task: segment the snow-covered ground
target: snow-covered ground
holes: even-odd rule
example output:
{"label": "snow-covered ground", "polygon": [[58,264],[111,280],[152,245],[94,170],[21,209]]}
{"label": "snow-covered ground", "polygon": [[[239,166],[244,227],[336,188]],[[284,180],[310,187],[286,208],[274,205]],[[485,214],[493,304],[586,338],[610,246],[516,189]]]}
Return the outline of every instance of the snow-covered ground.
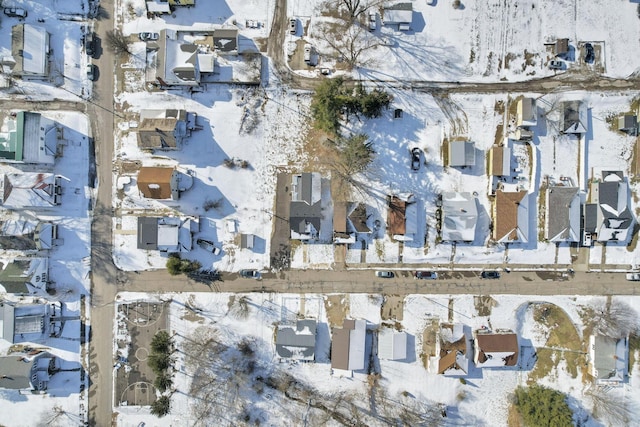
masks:
{"label": "snow-covered ground", "polygon": [[[247,317],[237,316],[230,304],[231,294],[166,294],[152,297],[156,301],[170,301],[169,328],[179,349],[175,358],[174,392],[171,397],[171,413],[162,419],[156,419],[144,408],[119,408],[118,422],[120,426],[179,424],[193,424],[204,408],[193,401],[199,390],[192,390],[195,368],[188,361],[189,341],[205,335],[202,330],[216,330],[218,341],[226,348],[234,348],[244,339],[251,343],[255,368],[248,383],[227,392],[235,395],[231,401],[227,400],[225,416],[216,420],[221,425],[243,421],[249,423],[257,420],[262,424],[302,424],[305,420],[312,426],[322,421],[322,412],[301,402],[286,398],[280,391],[266,387],[257,393],[256,378],[277,378],[284,373],[297,380],[297,390],[312,390],[308,398],[318,403],[335,403],[338,397],[361,408],[361,419],[368,425],[389,425],[384,417],[394,412],[387,406],[390,402],[411,407],[406,398],[423,407],[445,407],[448,415],[446,419],[438,418],[444,425],[506,425],[509,397],[518,385],[525,385],[536,363],[530,357],[537,348],[546,345],[549,329],[533,319],[533,307],[545,303],[553,304],[564,311],[582,339],[585,325],[580,313],[586,307],[599,307],[607,301],[602,297],[527,297],[494,295],[489,315],[478,316],[477,297],[466,295],[447,296],[409,295],[404,300],[400,319],[389,324],[408,333],[407,359],[392,361],[377,358],[380,390],[374,398],[370,398],[370,378],[364,370],[347,375],[332,371],[329,363],[330,329],[332,325],[326,311],[328,295],[247,294],[249,309]],[[465,383],[454,377],[447,377],[430,372],[424,367],[421,357],[424,330],[434,320],[464,324],[473,330],[485,327],[512,330],[518,335],[521,355],[518,365],[512,368],[484,369],[471,368]],[[275,324],[292,324],[298,315],[318,320],[316,363],[292,363],[280,361],[274,349]],[[572,408],[585,426],[607,425],[607,418],[597,420],[592,417],[592,402],[585,393],[589,388],[589,381],[581,373],[575,377],[569,373],[563,361],[539,382],[567,393]],[[351,294],[343,298],[347,317],[367,320],[367,329],[372,331],[380,326],[382,297],[374,295]],[[636,363],[629,382],[619,389],[610,390],[611,395],[626,394],[631,420],[638,415],[633,411],[640,399],[635,377],[639,374]],[[148,299],[149,295],[125,293],[118,295],[121,303]],[[244,361],[218,360],[219,369],[244,363]],[[638,308],[640,301],[633,297],[624,302]],[[328,417],[323,425],[340,425]],[[369,338],[366,355],[372,351]],[[620,303],[622,299],[614,297],[613,304]],[[227,395],[223,390],[214,399]],[[368,411],[376,411],[377,416],[367,415]],[[197,356],[205,359],[210,356],[204,353]],[[207,425],[206,417],[200,424]]]}

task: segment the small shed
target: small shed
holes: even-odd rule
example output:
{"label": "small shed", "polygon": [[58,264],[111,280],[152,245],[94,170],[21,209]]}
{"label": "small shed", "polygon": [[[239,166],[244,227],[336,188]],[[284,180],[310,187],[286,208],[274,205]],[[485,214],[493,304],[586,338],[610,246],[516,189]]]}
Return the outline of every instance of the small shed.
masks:
{"label": "small shed", "polygon": [[631,134],[635,134],[638,128],[637,117],[636,115],[626,114],[618,117],[618,130],[627,133]]}
{"label": "small shed", "polygon": [[253,249],[254,247],[254,239],[256,237],[252,234],[243,234],[245,233],[241,234],[241,249]]}
{"label": "small shed", "polygon": [[502,146],[492,146],[489,152],[489,172],[491,176],[510,176],[511,172],[511,150],[508,146],[504,145]]}
{"label": "small shed", "polygon": [[569,51],[569,39],[567,38],[560,38],[556,40],[554,47],[554,54],[557,56],[565,56]]}
{"label": "small shed", "polygon": [[473,142],[469,141],[453,141],[449,143],[448,151],[449,157],[449,166],[454,167],[458,167],[475,166],[475,147]]}
{"label": "small shed", "polygon": [[413,17],[413,3],[398,3],[384,9],[383,22],[385,26],[398,26],[398,30],[403,31],[410,31]]}

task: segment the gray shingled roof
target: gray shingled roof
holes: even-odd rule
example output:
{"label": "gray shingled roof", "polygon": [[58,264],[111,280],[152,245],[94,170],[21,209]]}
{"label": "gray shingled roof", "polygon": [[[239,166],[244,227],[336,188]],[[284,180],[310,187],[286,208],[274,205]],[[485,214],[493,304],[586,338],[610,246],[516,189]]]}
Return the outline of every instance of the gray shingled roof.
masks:
{"label": "gray shingled roof", "polygon": [[[276,339],[276,350],[279,356],[289,358],[313,359],[315,352],[316,330],[316,321],[312,319],[297,320],[295,330],[291,327],[280,327],[277,332]],[[299,348],[299,352],[294,351]]]}

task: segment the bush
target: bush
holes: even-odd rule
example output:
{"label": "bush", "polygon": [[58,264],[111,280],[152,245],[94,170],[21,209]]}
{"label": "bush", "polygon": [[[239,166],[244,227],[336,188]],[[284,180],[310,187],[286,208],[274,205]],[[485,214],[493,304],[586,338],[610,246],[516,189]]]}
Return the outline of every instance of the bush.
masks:
{"label": "bush", "polygon": [[173,384],[173,383],[172,379],[170,375],[166,373],[162,373],[158,375],[154,381],[154,386],[161,392],[163,392],[170,388]]}
{"label": "bush", "polygon": [[373,159],[375,155],[371,141],[368,141],[368,136],[365,134],[356,134],[344,139],[341,139],[339,143],[342,155],[342,159],[345,165],[347,165],[350,173],[356,173],[364,171]]}
{"label": "bush", "polygon": [[148,359],[148,365],[156,375],[161,375],[170,365],[171,360],[170,359],[170,355],[166,353],[151,353]]}
{"label": "bush", "polygon": [[151,348],[152,352],[157,353],[170,353],[170,347],[172,343],[171,338],[166,330],[161,330],[156,333],[152,339],[151,344]]}
{"label": "bush", "polygon": [[573,414],[566,401],[564,393],[542,386],[535,385],[527,388],[519,387],[515,390],[516,406],[526,426],[532,427],[543,426],[568,427],[573,426],[572,418]]}
{"label": "bush", "polygon": [[182,260],[178,257],[174,256],[170,256],[168,260],[167,261],[166,267],[170,275],[178,275],[182,273],[181,268]]}
{"label": "bush", "polygon": [[167,396],[162,396],[154,402],[151,406],[151,414],[152,414],[158,417],[162,417],[168,414],[170,410],[170,398]]}

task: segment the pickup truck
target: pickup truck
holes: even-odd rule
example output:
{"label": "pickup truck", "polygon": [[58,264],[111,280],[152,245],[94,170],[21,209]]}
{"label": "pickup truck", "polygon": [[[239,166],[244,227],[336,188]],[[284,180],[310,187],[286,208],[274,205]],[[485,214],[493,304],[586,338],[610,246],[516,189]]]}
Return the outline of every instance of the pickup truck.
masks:
{"label": "pickup truck", "polygon": [[627,273],[626,276],[626,280],[631,281],[640,281],[640,273]]}
{"label": "pickup truck", "polygon": [[202,239],[197,239],[197,244],[203,249],[214,254],[214,255],[218,255],[220,252],[220,248],[215,245],[215,243],[208,240]]}

